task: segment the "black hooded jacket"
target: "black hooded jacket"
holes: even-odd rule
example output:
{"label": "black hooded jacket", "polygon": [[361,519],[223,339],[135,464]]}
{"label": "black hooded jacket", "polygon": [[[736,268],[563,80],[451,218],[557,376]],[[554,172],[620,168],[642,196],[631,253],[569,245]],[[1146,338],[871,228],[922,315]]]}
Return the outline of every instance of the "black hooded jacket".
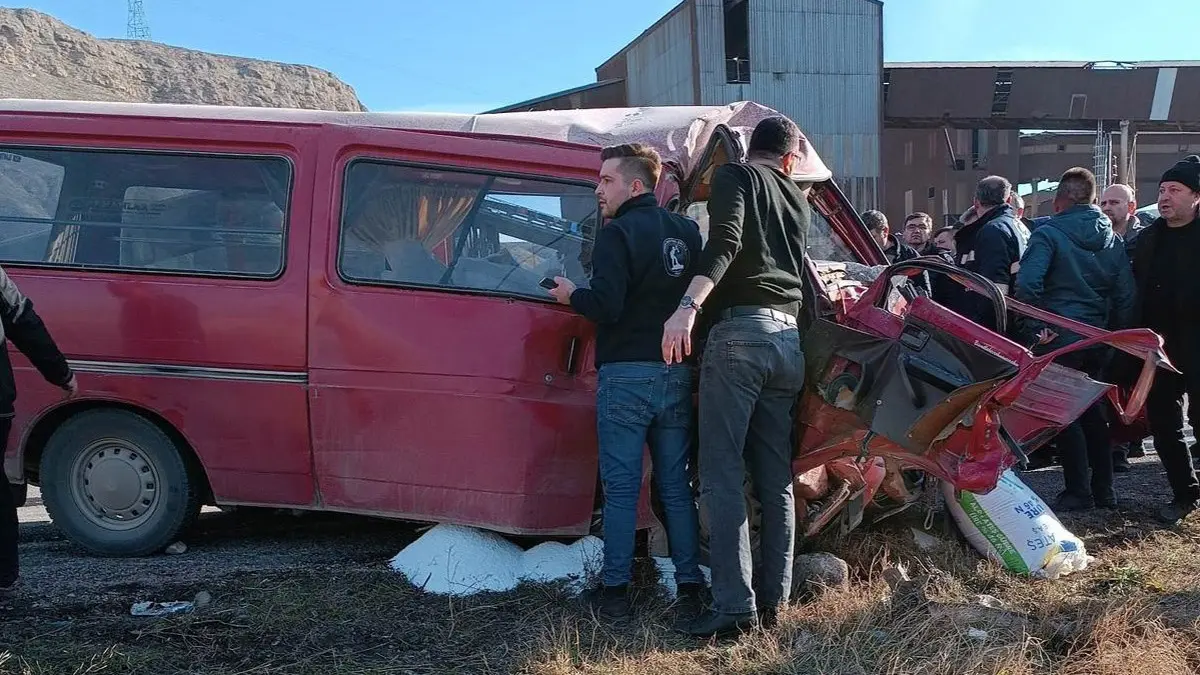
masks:
{"label": "black hooded jacket", "polygon": [[33,307],[33,303],[21,293],[16,284],[0,269],[0,348],[0,416],[7,416],[13,413],[16,394],[15,379],[7,346],[5,342],[9,340],[28,358],[46,380],[55,386],[66,388],[72,377],[72,372],[66,360]]}

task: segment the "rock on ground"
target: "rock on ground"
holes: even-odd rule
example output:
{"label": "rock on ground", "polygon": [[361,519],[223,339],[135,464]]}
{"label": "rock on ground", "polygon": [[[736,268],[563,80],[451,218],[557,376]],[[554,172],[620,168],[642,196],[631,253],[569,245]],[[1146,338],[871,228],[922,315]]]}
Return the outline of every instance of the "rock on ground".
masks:
{"label": "rock on ground", "polygon": [[828,589],[849,587],[849,567],[845,561],[830,553],[820,552],[819,553],[805,554],[795,556],[793,567],[793,595],[802,600],[813,597]]}

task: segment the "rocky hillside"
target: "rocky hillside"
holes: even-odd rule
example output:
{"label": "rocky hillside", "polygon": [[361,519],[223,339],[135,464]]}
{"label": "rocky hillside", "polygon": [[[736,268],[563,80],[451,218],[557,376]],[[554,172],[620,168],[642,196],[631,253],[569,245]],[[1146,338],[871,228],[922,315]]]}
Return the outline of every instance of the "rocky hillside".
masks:
{"label": "rocky hillside", "polygon": [[151,42],[99,39],[73,28],[52,17],[32,10],[0,8],[0,98],[26,98],[232,105],[356,111],[365,110],[352,88],[330,73],[316,68],[224,56],[167,46]]}

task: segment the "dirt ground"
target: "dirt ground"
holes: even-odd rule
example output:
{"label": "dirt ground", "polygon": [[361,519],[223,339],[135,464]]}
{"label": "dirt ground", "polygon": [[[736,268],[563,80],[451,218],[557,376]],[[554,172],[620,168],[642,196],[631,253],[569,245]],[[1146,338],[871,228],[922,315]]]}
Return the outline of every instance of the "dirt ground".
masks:
{"label": "dirt ground", "polygon": [[[359,673],[712,673],[1122,673],[1168,675],[1200,672],[1200,518],[1174,531],[1164,530],[1151,515],[1168,493],[1157,458],[1150,454],[1117,480],[1123,506],[1119,514],[1061,516],[1098,559],[1088,571],[1053,582],[1023,580],[994,567],[951,538],[931,553],[917,550],[905,519],[816,544],[847,559],[854,577],[851,586],[789,610],[777,630],[710,644],[675,634],[668,629],[670,614],[646,569],[636,619],[615,627],[595,621],[564,589],[542,586],[458,599],[425,595],[387,568],[387,560],[421,532],[416,526],[348,517],[252,512],[205,512],[184,553],[132,560],[92,558],[74,549],[50,524],[35,492],[22,512],[23,581],[20,593],[0,606],[0,673],[210,673],[214,674]],[[205,590],[213,602],[190,614],[161,618],[132,618],[129,607],[138,600],[190,600]],[[918,599],[901,600],[883,581],[883,569],[903,564],[924,588]],[[1045,498],[1053,498],[1062,480],[1055,468],[1022,475]],[[993,595],[997,609],[979,608],[979,594]]]}

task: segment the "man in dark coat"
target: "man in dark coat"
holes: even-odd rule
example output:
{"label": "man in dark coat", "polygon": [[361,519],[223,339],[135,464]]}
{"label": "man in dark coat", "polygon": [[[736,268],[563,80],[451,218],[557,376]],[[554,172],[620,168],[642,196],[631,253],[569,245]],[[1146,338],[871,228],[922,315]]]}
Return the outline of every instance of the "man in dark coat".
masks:
{"label": "man in dark coat", "polygon": [[[1134,191],[1131,186],[1123,184],[1113,184],[1104,190],[1099,203],[1101,211],[1111,220],[1113,232],[1123,239],[1125,251],[1132,266],[1138,236],[1144,227],[1136,216],[1137,205]],[[1144,456],[1143,440],[1113,443],[1113,452],[1114,472],[1125,473],[1131,470],[1129,458]],[[1103,381],[1113,381],[1109,377]],[[1119,423],[1114,419],[1113,424]]]}
{"label": "man in dark coat", "polygon": [[1139,234],[1133,264],[1137,287],[1135,325],[1149,328],[1163,336],[1167,354],[1182,376],[1158,370],[1146,407],[1154,445],[1172,488],[1173,500],[1161,510],[1161,518],[1172,524],[1180,522],[1200,506],[1200,486],[1184,437],[1183,400],[1188,399],[1188,416],[1194,429],[1200,421],[1195,412],[1200,391],[1200,278],[1195,269],[1200,251],[1200,156],[1192,155],[1177,163],[1161,177],[1158,196],[1159,218]]}
{"label": "man in dark coat", "polygon": [[[973,211],[975,218],[967,223],[968,216],[964,215],[964,224],[955,235],[957,261],[959,266],[976,273],[993,282],[1006,294],[1012,286],[1025,246],[1025,240],[1018,227],[1016,211],[1008,203],[1012,187],[1008,180],[999,176],[988,176],[978,183]],[[975,293],[965,293],[959,306],[950,308],[965,317],[989,329],[996,330],[995,312],[990,299]]]}
{"label": "man in dark coat", "polygon": [[[16,395],[15,379],[6,343],[9,339],[32,363],[47,381],[73,395],[77,390],[76,380],[66,360],[33,307],[33,303],[21,293],[16,284],[0,268],[0,319],[2,323],[0,334],[0,459],[4,456],[11,427]],[[0,596],[11,593],[19,578],[18,546],[19,530],[16,499],[13,486],[6,479],[0,487]]]}
{"label": "man in dark coat", "polygon": [[875,210],[870,210],[863,213],[861,217],[868,230],[883,249],[888,262],[892,264],[916,258],[920,256],[916,249],[900,241],[895,235],[891,234],[888,220],[882,212]]}

